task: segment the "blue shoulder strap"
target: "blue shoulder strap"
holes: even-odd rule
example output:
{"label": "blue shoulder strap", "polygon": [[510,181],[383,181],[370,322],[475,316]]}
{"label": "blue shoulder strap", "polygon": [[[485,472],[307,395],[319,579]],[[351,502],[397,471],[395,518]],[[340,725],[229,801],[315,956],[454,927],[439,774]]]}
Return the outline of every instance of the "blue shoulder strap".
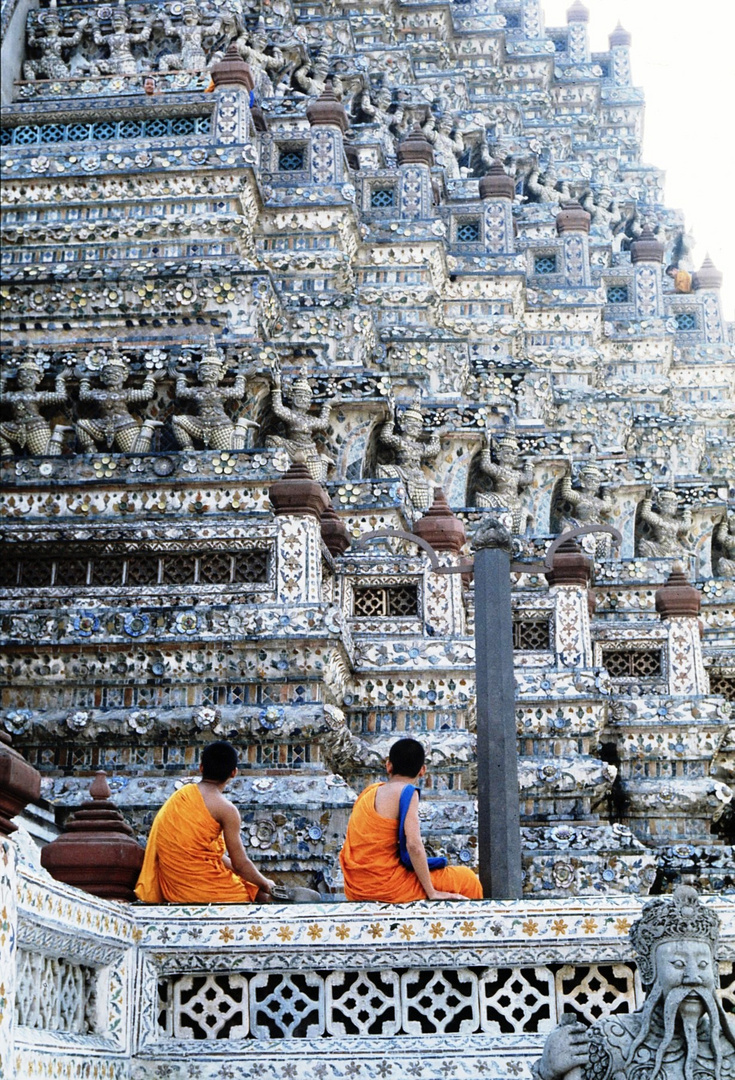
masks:
{"label": "blue shoulder strap", "polygon": [[[401,863],[409,870],[414,871],[407,849],[405,831],[405,820],[413,795],[417,790],[414,785],[406,784],[402,790],[399,802],[399,855]],[[427,860],[430,871],[444,868],[448,865],[446,857],[429,857]]]}

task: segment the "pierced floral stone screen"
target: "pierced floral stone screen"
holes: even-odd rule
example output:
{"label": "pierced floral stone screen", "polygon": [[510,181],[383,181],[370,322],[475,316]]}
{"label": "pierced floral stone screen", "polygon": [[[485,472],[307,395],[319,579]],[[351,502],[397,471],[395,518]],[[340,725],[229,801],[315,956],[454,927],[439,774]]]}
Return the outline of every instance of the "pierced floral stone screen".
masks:
{"label": "pierced floral stone screen", "polygon": [[383,586],[356,587],[354,591],[354,616],[370,618],[381,617],[417,617],[419,613],[418,608],[418,585],[391,585]]}
{"label": "pierced floral stone screen", "polygon": [[529,618],[513,619],[513,649],[524,651],[545,650],[551,649],[551,641],[550,620],[546,618]]}
{"label": "pierced floral stone screen", "polygon": [[602,650],[603,663],[612,678],[621,679],[650,679],[662,676],[662,649],[630,649],[616,648]]}

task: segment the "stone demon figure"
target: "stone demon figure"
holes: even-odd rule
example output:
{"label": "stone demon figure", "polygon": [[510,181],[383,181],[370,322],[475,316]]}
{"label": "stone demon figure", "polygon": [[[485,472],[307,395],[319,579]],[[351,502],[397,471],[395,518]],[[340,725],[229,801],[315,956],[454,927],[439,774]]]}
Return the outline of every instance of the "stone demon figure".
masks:
{"label": "stone demon figure", "polygon": [[640,920],[632,926],[630,937],[637,954],[641,978],[649,993],[643,1006],[633,1014],[609,1016],[588,1029],[579,1023],[563,1024],[548,1036],[541,1060],[532,1067],[536,1080],[695,1080],[732,1080],[735,1076],[735,1026],[717,997],[718,973],[716,955],[719,926],[717,914],[701,905],[695,889],[680,885],[672,899],[657,898],[645,906]]}

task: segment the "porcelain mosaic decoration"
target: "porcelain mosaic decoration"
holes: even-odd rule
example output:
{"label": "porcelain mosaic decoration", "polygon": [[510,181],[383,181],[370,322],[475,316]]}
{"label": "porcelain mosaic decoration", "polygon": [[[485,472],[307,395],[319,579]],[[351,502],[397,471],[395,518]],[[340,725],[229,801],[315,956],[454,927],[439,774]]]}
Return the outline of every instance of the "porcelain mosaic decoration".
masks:
{"label": "porcelain mosaic decoration", "polygon": [[[706,891],[732,890],[735,501],[734,339],[721,314],[717,269],[692,266],[684,216],[663,203],[662,172],[641,162],[642,93],[630,84],[629,35],[616,30],[607,53],[590,54],[584,9],[572,7],[566,27],[546,28],[537,0],[486,0],[372,10],[230,3],[71,6],[60,0],[27,12],[11,0],[3,6],[7,90],[2,119],[4,323],[0,451],[6,482],[2,571],[5,643],[0,721],[44,777],[44,796],[63,818],[82,798],[93,769],[108,770],[117,802],[143,839],[155,811],[174,785],[192,777],[205,741],[223,734],[237,742],[245,766],[235,788],[253,848],[272,871],[339,895],[336,855],[354,793],[376,776],[392,734],[410,730],[428,741],[432,768],[422,812],[432,848],[467,863],[475,862],[473,585],[434,574],[422,549],[401,540],[355,548],[359,536],[377,528],[412,529],[440,486],[470,535],[491,515],[512,531],[516,559],[536,565],[554,536],[575,525],[614,525],[624,536],[619,550],[604,533],[584,539],[596,562],[594,590],[550,586],[534,569],[513,579],[525,893],[544,897],[641,891],[688,873]],[[296,460],[324,487],[353,547],[327,550],[314,515],[274,514],[267,491]],[[657,618],[653,598],[678,561],[702,595],[702,638],[695,617]]]}
{"label": "porcelain mosaic decoration", "polygon": [[[35,865],[31,839],[23,833],[3,842],[6,850],[21,846],[20,864],[7,864],[18,913],[11,913],[18,949],[14,1010],[2,1021],[10,1035],[0,1046],[5,1074],[23,1080],[60,1076],[83,1080],[145,1080],[210,1078],[374,1078],[414,1076],[429,1080],[517,1077],[528,1080],[547,1036],[566,1010],[590,1024],[603,1017],[631,1014],[644,998],[628,934],[644,902],[627,897],[501,902],[268,906],[144,907],[98,900],[53,880]],[[735,1006],[735,913],[731,902],[710,897],[703,902],[722,921],[718,956],[722,1001],[726,1010]],[[13,1003],[12,985],[5,1000]]]}
{"label": "porcelain mosaic decoration", "polygon": [[[469,575],[436,573],[425,549],[405,537],[356,542],[377,529],[412,531],[443,494],[470,539],[493,518],[513,536],[512,590],[524,900],[516,905],[421,906],[401,911],[358,905],[260,911],[133,911],[49,882],[34,865],[31,840],[7,840],[0,875],[0,1060],[7,1075],[122,1080],[198,1077],[523,1078],[565,1006],[590,1019],[639,1005],[642,996],[626,934],[648,890],[668,892],[685,875],[723,915],[723,998],[731,1007],[735,860],[735,350],[720,304],[721,275],[709,260],[695,268],[684,214],[665,205],[662,172],[641,160],[642,92],[630,83],[630,36],[618,27],[605,53],[590,52],[585,6],[574,2],[563,27],[546,27],[539,0],[448,0],[442,3],[158,2],[3,1],[2,215],[2,504],[0,724],[43,777],[43,806],[25,820],[39,843],[84,801],[95,770],[108,772],[114,800],[142,841],[163,799],[195,776],[202,747],[223,736],[237,744],[242,770],[232,786],[249,851],[267,874],[340,898],[339,851],[355,793],[380,775],[390,740],[407,731],[425,741],[431,766],[420,811],[431,852],[472,867],[477,860],[474,590]],[[615,527],[583,537],[595,581],[552,585],[538,567],[553,539],[572,526]],[[293,505],[275,487],[293,466],[321,489]],[[470,552],[451,545],[437,554],[439,569],[457,568]]]}

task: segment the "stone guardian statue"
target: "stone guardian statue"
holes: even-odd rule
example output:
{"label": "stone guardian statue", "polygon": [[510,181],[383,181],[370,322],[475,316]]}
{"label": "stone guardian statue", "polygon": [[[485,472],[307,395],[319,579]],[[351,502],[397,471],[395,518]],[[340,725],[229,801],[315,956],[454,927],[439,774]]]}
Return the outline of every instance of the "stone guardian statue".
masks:
{"label": "stone guardian statue", "polygon": [[43,379],[44,372],[30,349],[16,371],[17,390],[8,392],[4,389],[10,373],[6,372],[0,373],[0,397],[11,408],[12,420],[0,423],[0,456],[13,455],[13,443],[20,449],[26,448],[32,456],[59,456],[62,451],[64,432],[73,430],[67,426],[58,424],[53,427],[40,411],[40,406],[58,405],[68,402],[64,372],[56,376],[55,391],[39,391],[37,388]]}
{"label": "stone guardian statue", "polygon": [[735,579],[735,513],[728,516],[724,516],[716,525],[713,536],[713,570],[716,576],[723,578]]}
{"label": "stone guardian statue", "polygon": [[195,401],[198,411],[198,416],[179,414],[172,416],[173,433],[180,447],[184,449],[195,449],[194,439],[200,440],[206,449],[225,451],[243,449],[248,427],[259,427],[255,422],[242,417],[234,423],[223,405],[228,401],[242,402],[245,392],[245,376],[238,373],[232,386],[225,387],[220,385],[227,372],[226,365],[211,334],[207,348],[197,366],[199,385],[189,386],[185,374],[180,373],[176,378],[175,395],[177,400],[186,399]]}
{"label": "stone guardian statue", "polygon": [[163,74],[173,70],[201,71],[207,67],[207,54],[203,46],[204,37],[215,38],[220,32],[223,20],[219,17],[205,27],[200,17],[198,4],[191,0],[187,0],[183,7],[181,24],[174,24],[165,12],[161,19],[164,31],[168,38],[179,39],[180,51],[167,53],[160,57],[158,68]]}
{"label": "stone guardian statue", "polygon": [[317,416],[310,415],[313,393],[307,375],[307,369],[304,365],[298,378],[293,381],[290,393],[290,405],[286,405],[283,399],[282,376],[279,366],[274,367],[271,394],[271,405],[273,413],[286,427],[286,436],[271,435],[266,438],[266,447],[285,449],[292,461],[303,461],[314,480],[322,484],[326,481],[329,465],[334,463],[332,458],[318,451],[313,434],[328,431],[332,401],[325,402]]}
{"label": "stone guardian statue", "polygon": [[134,33],[130,32],[130,19],[127,12],[124,0],[118,0],[117,6],[111,10],[111,30],[104,32],[95,24],[93,31],[93,38],[96,45],[107,48],[108,56],[97,64],[99,70],[106,74],[117,75],[136,75],[139,69],[137,60],[132,52],[131,45],[149,41],[154,22],[158,16],[156,10],[147,17],[140,32]]}
{"label": "stone guardian statue", "polygon": [[687,508],[679,512],[677,493],[672,489],[664,489],[658,493],[655,510],[653,492],[646,496],[641,504],[639,512],[639,534],[636,538],[636,555],[651,558],[681,557],[691,552],[689,533],[692,521],[691,513]]}
{"label": "stone guardian statue", "polygon": [[735,1024],[725,1013],[717,994],[719,979],[716,955],[720,921],[714,911],[702,905],[695,890],[685,885],[676,889],[672,899],[660,896],[646,905],[640,918],[633,926],[629,935],[637,955],[641,977],[649,995],[641,1008],[629,1015],[618,1013],[598,1021],[589,1029],[577,1022],[564,1023],[548,1036],[542,1057],[532,1068],[535,1080],[708,1080],[730,1080],[735,1074]]}
{"label": "stone guardian statue", "polygon": [[162,426],[162,422],[147,418],[141,424],[129,413],[128,404],[148,401],[154,396],[157,374],[147,373],[142,387],[137,389],[125,387],[129,375],[128,360],[120,353],[117,339],[113,339],[110,354],[101,365],[99,375],[101,387],[93,389],[89,375],[80,379],[79,400],[83,402],[92,402],[99,406],[100,414],[97,418],[79,420],[75,426],[77,437],[85,452],[94,452],[100,442],[109,450],[115,449],[121,452],[145,453],[149,451],[155,427]]}
{"label": "stone guardian statue", "polygon": [[[89,19],[86,15],[77,21],[75,30],[71,33],[62,32],[62,27],[57,8],[57,0],[51,0],[48,11],[39,15],[39,22],[43,32],[40,38],[32,29],[29,33],[27,43],[29,47],[38,47],[41,52],[41,58],[26,60],[23,65],[23,78],[28,81],[34,81],[40,76],[50,79],[65,79],[77,74],[97,74],[96,65],[79,55],[74,55],[89,24]],[[65,59],[65,53],[72,53],[70,59]]]}
{"label": "stone guardian statue", "polygon": [[513,431],[507,431],[494,441],[489,430],[485,433],[485,445],[481,451],[478,464],[481,474],[489,478],[493,489],[489,491],[478,490],[475,494],[475,503],[477,507],[505,509],[511,512],[511,531],[516,534],[525,532],[528,515],[523,504],[523,492],[533,483],[533,473],[527,466],[519,461],[519,451],[517,439]]}
{"label": "stone guardian statue", "polygon": [[396,433],[396,407],[393,397],[388,398],[389,414],[379,433],[379,444],[392,452],[394,462],[379,465],[377,471],[379,478],[400,478],[404,482],[409,499],[415,508],[423,511],[429,508],[433,499],[433,481],[426,478],[421,464],[431,464],[440,452],[441,444],[438,434],[425,434],[423,430],[424,422],[418,394],[413,403],[403,411],[400,421],[400,434]]}

